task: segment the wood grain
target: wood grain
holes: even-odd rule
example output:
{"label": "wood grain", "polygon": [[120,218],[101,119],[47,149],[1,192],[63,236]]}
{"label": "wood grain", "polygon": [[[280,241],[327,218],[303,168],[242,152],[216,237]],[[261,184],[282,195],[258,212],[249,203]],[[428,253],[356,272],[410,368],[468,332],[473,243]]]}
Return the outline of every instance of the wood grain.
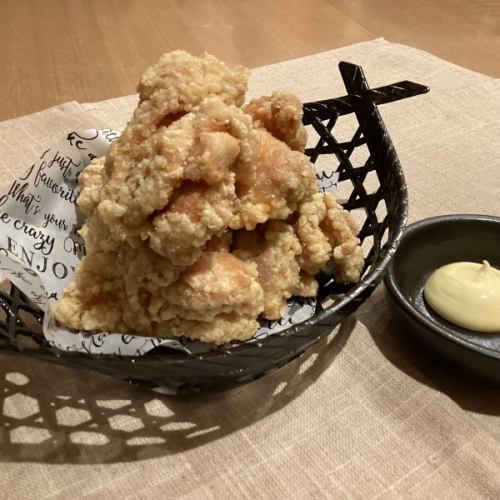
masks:
{"label": "wood grain", "polygon": [[415,46],[472,69],[500,78],[500,2],[496,0],[478,0],[471,2],[460,0],[414,0],[403,2],[387,0],[184,0],[1,0],[0,5],[0,86],[2,93],[0,104],[0,120],[29,113],[70,100],[89,102],[132,93],[139,75],[165,51],[180,48],[197,53],[206,50],[231,63],[239,63],[253,67],[383,36],[389,40]]}

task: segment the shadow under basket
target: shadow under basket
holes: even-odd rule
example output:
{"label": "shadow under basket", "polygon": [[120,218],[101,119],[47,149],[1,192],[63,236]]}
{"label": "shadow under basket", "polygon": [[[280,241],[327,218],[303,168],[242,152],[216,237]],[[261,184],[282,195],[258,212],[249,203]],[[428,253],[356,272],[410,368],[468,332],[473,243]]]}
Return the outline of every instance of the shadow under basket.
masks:
{"label": "shadow under basket", "polygon": [[347,316],[354,312],[379,283],[388,264],[396,249],[407,221],[407,193],[403,172],[394,148],[380,115],[376,106],[428,92],[428,87],[406,81],[374,89],[369,88],[361,67],[341,61],[339,67],[348,95],[343,97],[304,104],[303,124],[308,128],[309,146],[305,152],[312,162],[338,175],[337,198],[354,215],[361,228],[359,235],[366,260],[361,282],[354,284],[337,284],[334,278],[320,275],[317,308],[313,317],[286,330],[256,341],[215,348],[205,353],[196,355],[159,347],[140,357],[103,356],[62,351],[50,346],[41,333],[43,314],[12,284],[9,293],[0,292],[0,305],[5,319],[0,320],[0,353],[23,355],[58,364],[92,370],[174,394],[221,390],[252,381],[284,365],[301,354],[323,336],[327,335]]}

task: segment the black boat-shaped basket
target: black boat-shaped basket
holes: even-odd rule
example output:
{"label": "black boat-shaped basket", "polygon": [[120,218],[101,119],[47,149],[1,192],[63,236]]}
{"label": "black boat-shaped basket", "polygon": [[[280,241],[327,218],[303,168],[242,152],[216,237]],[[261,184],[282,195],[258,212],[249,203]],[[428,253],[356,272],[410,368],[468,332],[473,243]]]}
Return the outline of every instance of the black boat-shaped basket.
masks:
{"label": "black boat-shaped basket", "polygon": [[[312,162],[327,165],[338,173],[338,193],[345,208],[355,212],[361,224],[360,234],[366,259],[366,265],[360,282],[354,285],[341,285],[326,276],[321,279],[316,311],[313,317],[282,332],[268,336],[257,342],[248,342],[213,349],[201,354],[188,354],[163,347],[159,347],[140,357],[103,356],[59,351],[50,345],[40,332],[44,314],[25,297],[15,286],[11,285],[9,293],[0,292],[0,354],[24,355],[59,364],[96,371],[134,383],[138,383],[172,393],[188,393],[224,389],[254,380],[282,366],[303,353],[323,336],[327,335],[347,316],[357,309],[379,283],[398,244],[407,220],[407,193],[403,172],[394,148],[380,115],[376,106],[428,92],[428,87],[406,81],[374,89],[369,88],[361,67],[343,61],[339,67],[348,95],[343,97],[304,104],[304,123],[316,144],[305,151]],[[345,127],[338,125],[348,114],[355,125],[348,140],[340,140],[339,133],[345,132]]]}

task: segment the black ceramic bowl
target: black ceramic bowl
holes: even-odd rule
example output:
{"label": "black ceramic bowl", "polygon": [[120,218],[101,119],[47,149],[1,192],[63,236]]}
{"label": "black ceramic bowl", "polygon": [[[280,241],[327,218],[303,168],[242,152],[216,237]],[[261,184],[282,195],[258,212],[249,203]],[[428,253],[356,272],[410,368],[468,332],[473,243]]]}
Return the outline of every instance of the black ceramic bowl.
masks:
{"label": "black ceramic bowl", "polygon": [[426,303],[423,296],[423,289],[427,280],[434,270],[446,264],[461,261],[469,261],[482,262],[485,258],[493,267],[500,268],[500,218],[480,215],[450,215],[426,219],[408,226],[386,274],[385,281],[388,300],[394,314],[402,326],[401,332],[416,337],[435,352],[445,356],[458,368],[483,377],[500,382],[500,334],[479,333],[453,325],[435,313]]}

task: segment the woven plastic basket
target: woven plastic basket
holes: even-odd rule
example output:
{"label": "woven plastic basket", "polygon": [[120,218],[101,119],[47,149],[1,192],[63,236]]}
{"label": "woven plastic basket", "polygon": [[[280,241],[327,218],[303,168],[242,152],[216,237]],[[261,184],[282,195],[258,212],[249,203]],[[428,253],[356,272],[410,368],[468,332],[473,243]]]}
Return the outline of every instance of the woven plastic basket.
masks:
{"label": "woven plastic basket", "polygon": [[[316,144],[305,151],[312,162],[327,165],[339,174],[337,191],[345,208],[355,213],[361,225],[360,237],[366,257],[366,264],[360,283],[353,285],[341,285],[325,275],[318,278],[320,285],[316,312],[313,317],[284,331],[267,337],[257,342],[241,343],[214,349],[200,355],[192,355],[160,347],[140,357],[100,356],[60,351],[50,346],[41,333],[43,314],[12,284],[9,293],[0,292],[0,353],[6,353],[31,356],[50,362],[101,372],[134,383],[141,383],[153,388],[160,387],[171,393],[183,393],[219,390],[246,383],[282,366],[302,353],[323,336],[327,334],[366,299],[381,280],[385,269],[398,244],[407,220],[407,193],[403,173],[392,143],[377,108],[378,105],[429,92],[427,87],[406,81],[375,89],[369,89],[361,67],[343,61],[339,67],[348,95],[340,98],[304,104],[304,124]],[[354,126],[347,139],[341,139],[338,135],[348,133],[342,117],[349,117]]]}

